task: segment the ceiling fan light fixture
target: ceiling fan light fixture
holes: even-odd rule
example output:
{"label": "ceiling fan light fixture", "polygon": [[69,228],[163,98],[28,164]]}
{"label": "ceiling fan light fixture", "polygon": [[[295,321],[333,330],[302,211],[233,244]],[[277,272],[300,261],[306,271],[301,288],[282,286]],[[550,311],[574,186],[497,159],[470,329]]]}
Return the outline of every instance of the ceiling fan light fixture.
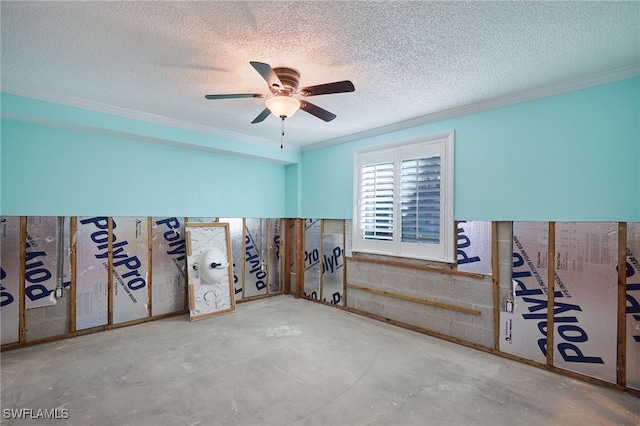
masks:
{"label": "ceiling fan light fixture", "polygon": [[278,117],[283,117],[287,118],[292,116],[300,107],[300,101],[292,97],[288,96],[274,96],[266,100],[266,106],[271,112],[273,114]]}

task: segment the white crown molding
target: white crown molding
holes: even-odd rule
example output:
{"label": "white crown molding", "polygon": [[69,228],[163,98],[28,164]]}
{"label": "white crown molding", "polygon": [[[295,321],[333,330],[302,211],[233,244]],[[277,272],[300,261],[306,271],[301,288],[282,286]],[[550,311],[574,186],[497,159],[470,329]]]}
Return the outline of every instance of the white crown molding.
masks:
{"label": "white crown molding", "polygon": [[[213,128],[206,126],[161,116],[127,109],[64,95],[55,94],[49,92],[30,89],[10,84],[3,84],[0,88],[1,92],[14,95],[92,111],[155,124],[227,138],[244,142],[278,148],[279,144],[265,139],[248,136],[237,133]],[[285,147],[292,151],[300,151],[300,147],[292,145]]]}
{"label": "white crown molding", "polygon": [[[640,64],[633,64],[628,66],[543,87],[432,113],[418,117],[384,126],[308,145],[302,147],[293,145],[285,146],[288,150],[296,152],[305,152],[376,136],[449,119],[520,103],[609,83],[640,76]],[[9,84],[2,84],[0,90],[5,93],[117,116],[216,136],[261,145],[273,147],[277,145],[273,142],[265,139],[253,137],[160,116],[58,94],[35,90]]]}
{"label": "white crown molding", "polygon": [[597,86],[640,76],[640,63],[627,66],[596,74],[521,92],[433,113],[407,120],[325,141],[312,144],[302,147],[302,152],[311,151],[353,141],[377,136],[414,127],[507,106]]}

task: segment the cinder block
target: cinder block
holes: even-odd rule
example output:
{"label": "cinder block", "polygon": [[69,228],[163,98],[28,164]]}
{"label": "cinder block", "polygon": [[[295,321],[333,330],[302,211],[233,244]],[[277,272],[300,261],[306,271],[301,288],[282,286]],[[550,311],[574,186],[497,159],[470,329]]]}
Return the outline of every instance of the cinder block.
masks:
{"label": "cinder block", "polygon": [[57,299],[57,304],[44,308],[45,319],[65,319],[69,317],[69,303],[70,297],[68,292],[64,292],[64,297]]}
{"label": "cinder block", "polygon": [[332,219],[325,219],[324,222],[324,233],[327,234],[343,234],[344,220]]}
{"label": "cinder block", "polygon": [[55,320],[48,320],[36,323],[26,323],[26,337],[27,341],[31,341],[43,338],[61,335],[69,332],[69,323],[67,319],[59,319]]}
{"label": "cinder block", "polygon": [[493,331],[480,327],[474,326],[473,324],[458,322],[453,322],[451,328],[452,336],[462,339],[466,341],[479,344],[488,347],[493,347]]}
{"label": "cinder block", "polygon": [[456,300],[461,302],[485,306],[492,306],[492,302],[493,298],[492,293],[492,283],[486,278],[483,280],[477,280],[474,282],[469,282],[458,280],[457,278],[453,280],[452,287],[452,300]]}
{"label": "cinder block", "polygon": [[411,273],[405,273],[394,271],[385,271],[383,275],[382,284],[385,289],[391,290],[402,291],[410,291],[414,283],[415,278],[415,274]]}
{"label": "cinder block", "polygon": [[450,275],[435,273],[424,271],[420,271],[416,274],[415,283],[414,281],[415,294],[424,296],[425,297],[440,297],[448,299],[452,297],[452,280]]}
{"label": "cinder block", "polygon": [[45,311],[46,307],[39,307],[33,308],[25,309],[25,321],[27,325],[31,323],[44,321],[45,315]]}
{"label": "cinder block", "polygon": [[499,242],[507,241],[511,244],[513,233],[513,226],[511,221],[499,221],[497,225],[498,237]]}
{"label": "cinder block", "polygon": [[381,316],[386,317],[384,310],[384,304],[374,301],[360,299],[356,299],[355,308],[361,311]]}
{"label": "cinder block", "polygon": [[347,283],[370,283],[370,270],[366,268],[364,263],[357,262],[353,262],[348,264],[347,269]]}

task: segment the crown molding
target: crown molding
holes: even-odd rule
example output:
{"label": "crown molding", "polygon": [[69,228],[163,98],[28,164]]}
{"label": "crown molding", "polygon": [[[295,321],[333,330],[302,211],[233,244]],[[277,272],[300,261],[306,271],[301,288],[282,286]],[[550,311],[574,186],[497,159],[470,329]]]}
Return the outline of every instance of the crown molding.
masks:
{"label": "crown molding", "polygon": [[377,136],[423,125],[471,114],[543,98],[627,79],[640,76],[640,63],[623,67],[542,87],[483,101],[436,112],[384,126],[309,145],[302,147],[302,152],[311,151],[353,141]]}
{"label": "crown molding", "polygon": [[[407,120],[344,136],[304,146],[288,145],[286,149],[296,152],[305,152],[372,137],[449,119],[547,97],[640,76],[640,62],[631,65],[534,89],[432,113]],[[161,116],[127,109],[68,96],[30,89],[10,84],[2,84],[0,90],[5,93],[121,117],[231,139],[249,143],[273,147],[278,145],[272,141],[231,132]]]}
{"label": "crown molding", "polygon": [[[67,106],[121,117],[185,130],[192,131],[244,142],[272,147],[278,147],[279,143],[265,139],[253,137],[229,131],[221,130],[206,126],[133,110],[64,95],[56,94],[44,91],[36,90],[10,84],[3,83],[0,88],[1,92],[9,94]],[[292,145],[285,147],[292,151],[300,151],[300,147]]]}

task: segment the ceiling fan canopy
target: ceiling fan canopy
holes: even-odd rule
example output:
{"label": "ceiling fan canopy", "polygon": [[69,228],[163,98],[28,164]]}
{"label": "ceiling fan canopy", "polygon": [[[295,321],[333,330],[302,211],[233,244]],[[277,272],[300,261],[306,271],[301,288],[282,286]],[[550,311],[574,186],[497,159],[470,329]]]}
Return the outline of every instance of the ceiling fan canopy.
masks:
{"label": "ceiling fan canopy", "polygon": [[[300,74],[294,69],[283,67],[272,68],[269,64],[252,61],[251,64],[267,83],[271,94],[265,102],[266,107],[252,122],[252,124],[263,122],[271,113],[282,119],[290,117],[299,109],[304,111],[326,122],[336,119],[336,115],[320,107],[305,100],[298,100],[294,95],[305,97],[339,93],[353,92],[355,88],[352,82],[347,80],[299,88]],[[263,98],[268,97],[261,93],[253,93],[251,94],[220,94],[206,95],[205,98],[210,100],[244,98]]]}

